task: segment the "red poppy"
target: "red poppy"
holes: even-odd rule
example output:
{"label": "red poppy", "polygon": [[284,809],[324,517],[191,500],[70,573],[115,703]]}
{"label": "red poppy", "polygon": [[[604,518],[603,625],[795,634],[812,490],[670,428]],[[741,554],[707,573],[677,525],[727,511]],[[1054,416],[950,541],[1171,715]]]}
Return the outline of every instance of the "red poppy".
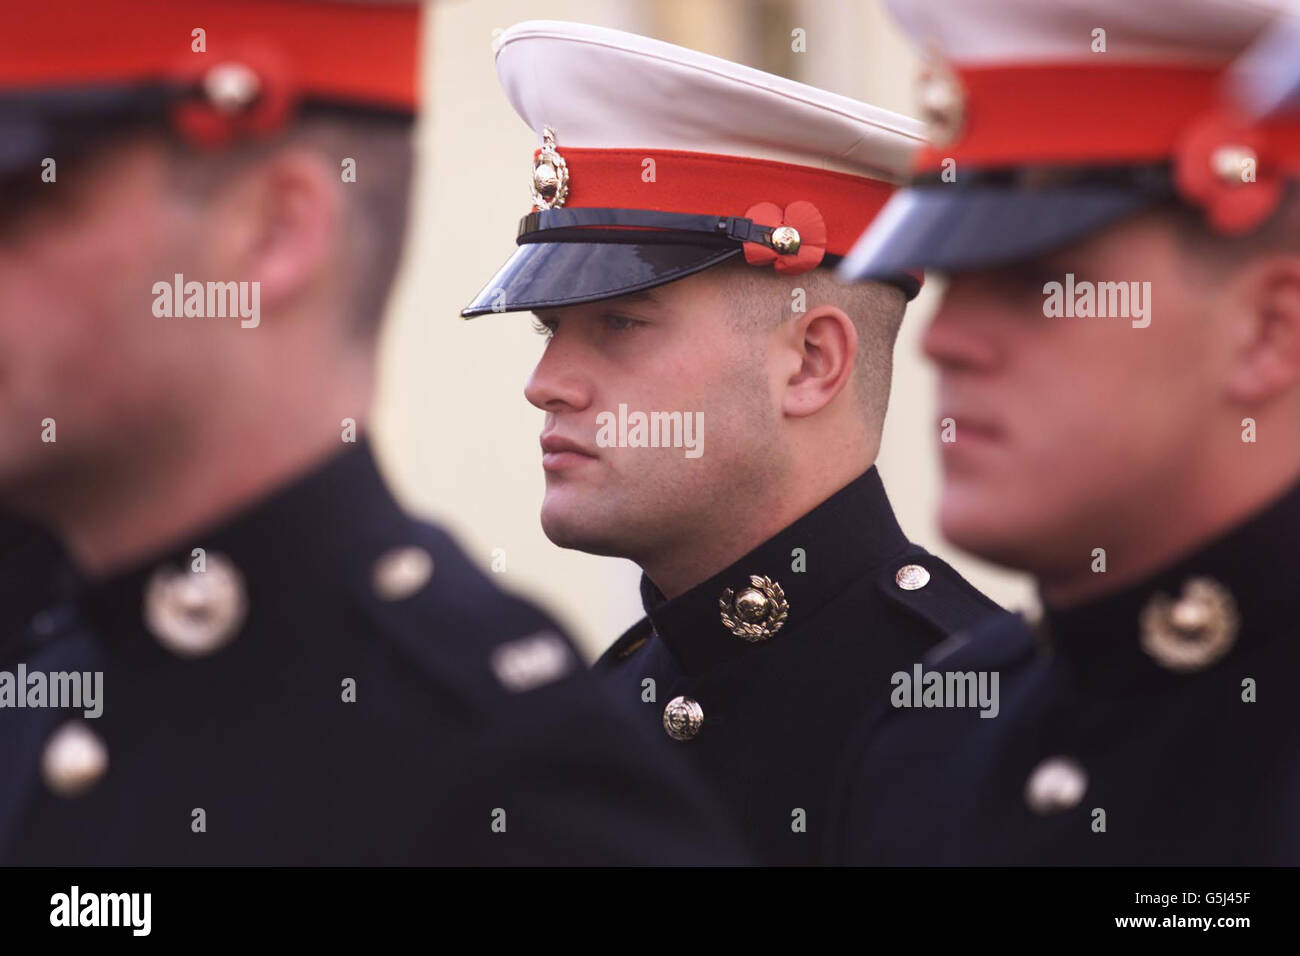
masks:
{"label": "red poppy", "polygon": [[827,240],[827,229],[824,219],[815,205],[806,201],[796,201],[784,209],[773,203],[759,203],[746,210],[745,217],[758,224],[772,227],[787,226],[796,230],[800,238],[800,247],[795,253],[783,254],[765,244],[750,241],[743,244],[745,259],[750,265],[765,266],[771,264],[777,272],[787,275],[798,275],[817,267],[824,257]]}
{"label": "red poppy", "polygon": [[[172,122],[176,130],[192,145],[202,148],[219,148],[239,138],[265,136],[281,129],[294,109],[298,96],[282,59],[269,49],[250,44],[228,54],[219,56],[201,55],[194,57],[202,66],[188,64],[175,75],[178,82],[200,88],[201,94],[183,101],[173,110]],[[258,84],[254,97],[246,104],[233,109],[224,109],[210,98],[202,87],[213,71],[224,66],[248,69],[255,76]]]}
{"label": "red poppy", "polygon": [[1249,232],[1269,218],[1279,202],[1284,187],[1267,155],[1267,140],[1260,130],[1240,120],[1224,109],[1202,117],[1187,130],[1175,153],[1175,185],[1184,199],[1204,209],[1207,221],[1220,232],[1231,236]]}

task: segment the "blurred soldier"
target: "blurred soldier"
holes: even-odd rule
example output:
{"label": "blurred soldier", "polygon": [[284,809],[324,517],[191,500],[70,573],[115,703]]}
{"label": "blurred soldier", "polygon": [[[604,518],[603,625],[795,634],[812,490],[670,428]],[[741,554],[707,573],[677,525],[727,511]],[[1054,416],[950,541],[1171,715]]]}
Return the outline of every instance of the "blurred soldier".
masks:
{"label": "blurred soldier", "polygon": [[917,41],[934,42],[953,65],[929,72],[922,99],[946,140],[918,157],[919,179],[885,209],[845,267],[854,276],[929,266],[952,275],[945,300],[923,343],[940,372],[940,413],[956,436],[943,451],[942,529],[954,544],[1036,576],[1045,612],[1037,626],[1009,615],[925,664],[937,675],[1000,674],[1001,709],[995,720],[961,709],[899,709],[867,732],[833,841],[849,862],[916,864],[1300,864],[1300,704],[1292,683],[1299,670],[1300,562],[1300,343],[1300,116],[1284,107],[1300,58],[1294,23],[1276,20],[1276,5],[1215,0],[1158,0],[1152,3],[898,0],[896,13]]}
{"label": "blurred soldier", "polygon": [[914,121],[801,84],[643,37],[575,24],[536,22],[514,26],[500,39],[497,68],[512,106],[541,139],[531,181],[535,210],[521,224],[518,250],[464,314],[532,310],[549,341],[525,391],[528,400],[546,413],[541,443],[547,488],[540,519],[549,538],[563,547],[630,558],[644,570],[641,592],[647,616],[605,652],[596,669],[714,781],[763,861],[792,864],[815,862],[829,788],[846,733],[859,715],[882,700],[889,674],[995,608],[942,561],[909,542],[899,528],[874,465],[890,384],[892,346],[916,280],[904,274],[858,288],[837,285],[830,270],[893,189],[888,178],[904,168],[919,139]]}
{"label": "blurred soldier", "polygon": [[5,652],[0,671],[0,860],[22,864],[690,862],[733,858],[687,782],[580,670],[572,646],[539,611],[492,586],[443,532],[406,516],[388,492],[365,441],[378,323],[401,250],[410,177],[420,8],[400,3],[49,1],[13,13],[0,40],[0,151],[7,199],[0,216],[0,503],[53,529],[78,570],[78,581]]}
{"label": "blurred soldier", "polygon": [[53,601],[69,569],[56,539],[42,528],[8,513],[0,512],[0,656],[4,655],[9,644],[20,639],[33,617],[47,604]]}

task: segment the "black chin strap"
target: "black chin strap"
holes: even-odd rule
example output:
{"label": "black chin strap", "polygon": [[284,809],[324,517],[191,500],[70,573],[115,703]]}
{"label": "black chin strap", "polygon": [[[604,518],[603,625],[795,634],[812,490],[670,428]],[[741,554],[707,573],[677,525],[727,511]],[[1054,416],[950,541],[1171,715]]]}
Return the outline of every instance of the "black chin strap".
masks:
{"label": "black chin strap", "polygon": [[774,227],[758,224],[747,218],[663,212],[659,211],[615,208],[561,208],[531,212],[520,221],[517,243],[580,241],[595,242],[656,243],[688,243],[696,245],[726,247],[739,243],[754,242],[770,247]]}

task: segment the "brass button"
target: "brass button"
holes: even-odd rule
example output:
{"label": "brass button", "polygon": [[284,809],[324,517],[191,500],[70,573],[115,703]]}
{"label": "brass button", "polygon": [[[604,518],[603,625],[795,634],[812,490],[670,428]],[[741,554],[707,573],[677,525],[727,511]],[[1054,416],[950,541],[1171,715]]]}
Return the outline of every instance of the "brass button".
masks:
{"label": "brass button", "polygon": [[375,563],[372,574],[372,585],[377,596],[386,601],[396,601],[408,599],[424,588],[431,579],[434,571],[433,557],[423,548],[416,545],[396,548],[384,553]]}
{"label": "brass button", "polygon": [[1246,181],[1243,176],[1247,163],[1258,166],[1258,157],[1254,150],[1242,145],[1225,145],[1216,149],[1211,156],[1211,167],[1214,174],[1219,180],[1228,185],[1242,186]]}
{"label": "brass button", "polygon": [[801,237],[797,230],[789,226],[781,226],[774,229],[771,234],[771,246],[777,252],[783,254],[794,254],[798,252],[801,246]]}
{"label": "brass button", "polygon": [[63,797],[75,797],[89,790],[108,770],[108,751],[103,741],[83,721],[73,720],[61,726],[48,740],[41,759],[42,778],[51,791]]}
{"label": "brass button", "polygon": [[895,575],[895,580],[898,587],[904,590],[918,590],[925,587],[931,579],[931,575],[925,567],[917,564],[907,564],[900,568]]}
{"label": "brass button", "polygon": [[1141,615],[1141,648],[1161,666],[1179,672],[1191,672],[1205,669],[1223,657],[1235,643],[1239,628],[1239,617],[1235,602],[1228,590],[1210,578],[1195,578],[1186,583],[1181,597],[1173,602],[1166,594],[1157,594],[1148,602]]}
{"label": "brass button", "polygon": [[1029,776],[1025,790],[1025,799],[1031,810],[1037,814],[1046,816],[1072,809],[1081,802],[1087,790],[1088,778],[1082,766],[1074,759],[1056,755],[1041,762]]}
{"label": "brass button", "polygon": [[700,731],[704,718],[702,707],[697,701],[683,696],[678,696],[671,700],[665,707],[663,718],[663,726],[668,735],[674,740],[685,741],[693,739]]}
{"label": "brass button", "polygon": [[721,623],[733,634],[749,642],[766,640],[775,634],[785,623],[790,608],[781,586],[768,577],[753,574],[750,578],[750,586],[741,590],[738,594],[731,588],[725,589],[719,600]]}
{"label": "brass button", "polygon": [[233,62],[216,65],[204,75],[202,82],[204,93],[210,102],[220,111],[227,114],[239,113],[252,104],[261,93],[261,82],[256,72],[245,64]]}
{"label": "brass button", "polygon": [[577,665],[569,645],[557,632],[547,630],[502,644],[492,651],[490,662],[493,672],[503,687],[514,693],[525,692],[557,681],[575,669]]}
{"label": "brass button", "polygon": [[231,641],[242,625],[247,613],[247,599],[242,575],[230,560],[217,552],[206,555],[204,570],[180,570],[170,567],[160,567],[154,571],[146,586],[144,598],[144,621],[148,629],[161,644],[180,657],[197,657],[211,654]]}

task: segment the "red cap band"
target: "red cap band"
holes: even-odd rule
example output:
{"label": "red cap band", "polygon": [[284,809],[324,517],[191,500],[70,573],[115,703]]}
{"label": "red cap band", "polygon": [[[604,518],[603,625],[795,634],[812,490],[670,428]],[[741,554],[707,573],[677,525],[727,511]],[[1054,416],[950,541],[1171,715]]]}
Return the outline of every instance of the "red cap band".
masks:
{"label": "red cap band", "polygon": [[951,118],[957,129],[954,143],[929,145],[915,159],[918,172],[939,172],[947,159],[967,168],[1021,167],[1039,165],[1127,165],[1173,162],[1178,190],[1184,198],[1205,208],[1211,223],[1225,233],[1245,232],[1267,218],[1275,207],[1284,179],[1300,176],[1300,122],[1292,116],[1261,123],[1245,121],[1222,96],[1223,68],[1174,64],[1117,64],[1098,66],[1056,64],[1003,67],[956,67],[963,93]]}
{"label": "red cap band", "polygon": [[[220,61],[252,45],[274,50],[285,72],[284,82],[299,95],[415,112],[417,102],[420,3],[365,3],[311,0],[41,0],[24,4],[21,13],[12,13],[0,34],[0,90],[165,80]],[[196,52],[193,31],[203,29],[206,52]]]}
{"label": "red cap band", "polygon": [[561,148],[570,176],[566,207],[645,209],[666,212],[742,217],[757,203],[769,203],[784,208],[801,201],[816,207],[825,223],[825,252],[843,257],[896,188],[891,184],[854,175],[767,160],[673,150]]}

